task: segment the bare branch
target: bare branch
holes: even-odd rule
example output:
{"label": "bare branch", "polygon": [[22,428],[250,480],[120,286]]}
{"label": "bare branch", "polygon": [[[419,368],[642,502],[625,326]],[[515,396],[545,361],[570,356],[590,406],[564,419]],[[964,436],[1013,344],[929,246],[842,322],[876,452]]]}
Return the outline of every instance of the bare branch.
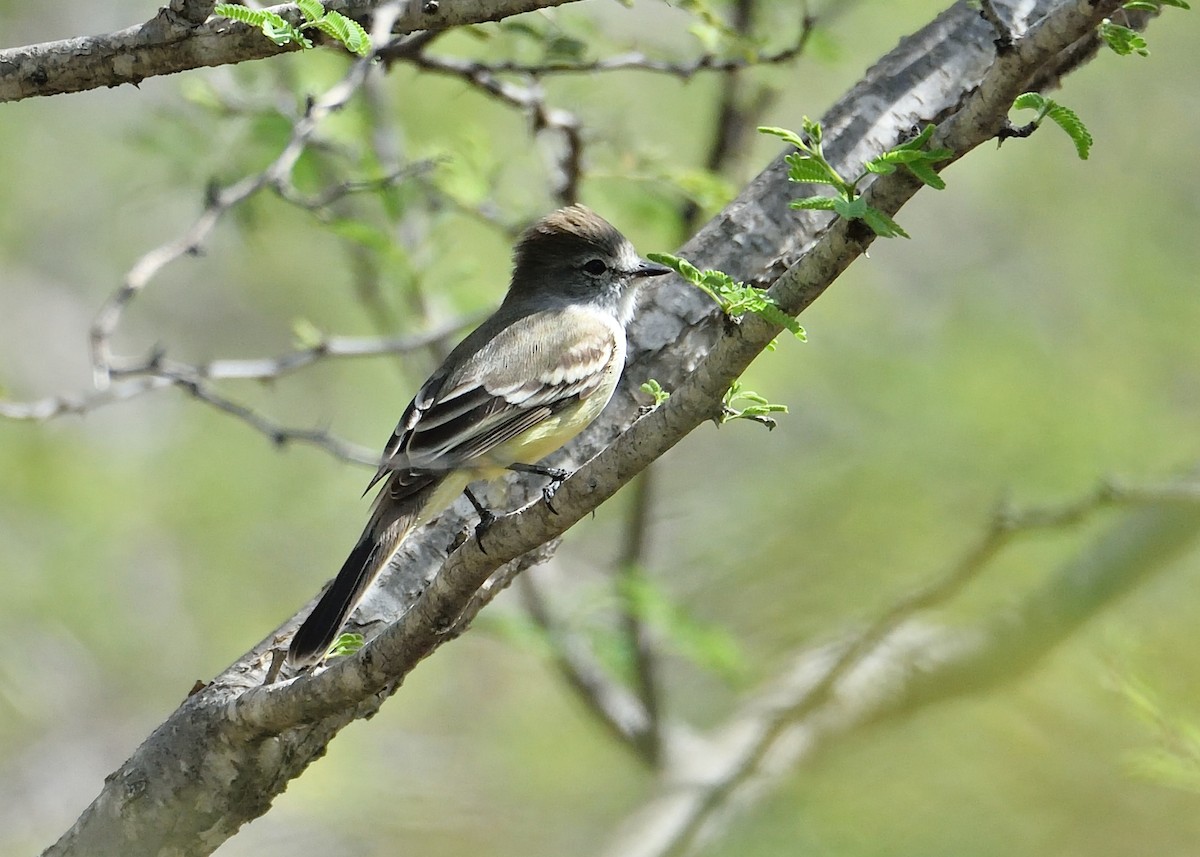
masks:
{"label": "bare branch", "polygon": [[[750,792],[760,793],[837,735],[870,722],[955,695],[983,690],[1024,670],[1140,578],[1170,566],[1170,560],[1200,538],[1200,485],[1194,475],[1156,488],[1117,490],[1106,484],[1076,502],[1059,507],[998,512],[978,542],[946,575],[896,603],[855,637],[797,654],[792,668],[708,736],[675,740],[669,766],[660,772],[655,797],[632,815],[603,853],[615,857],[682,857],[720,833]],[[1073,525],[1117,500],[1132,509],[1013,609],[977,628],[950,632],[916,621],[916,614],[951,598],[1016,534]],[[1014,656],[1012,640],[1020,639],[1021,655]]]}
{"label": "bare branch", "polygon": [[[154,249],[141,257],[126,276],[122,286],[101,306],[90,332],[94,383],[101,391],[109,384],[117,368],[110,342],[128,306],[163,268],[187,254],[195,254],[223,216],[232,208],[269,186],[278,190],[289,186],[291,173],[321,121],[344,106],[359,88],[372,67],[372,56],[355,62],[340,83],[309,104],[305,113],[293,126],[291,138],[278,157],[262,172],[247,177],[227,188],[210,190],[204,211],[183,236]],[[392,3],[382,6],[375,25],[388,29],[403,4]]]}
{"label": "bare branch", "polygon": [[44,421],[67,414],[82,415],[110,404],[128,401],[143,394],[171,386],[172,382],[169,378],[148,377],[111,384],[104,389],[49,397],[26,402],[0,401],[0,416],[16,420]]}
{"label": "bare branch", "polygon": [[554,617],[535,576],[527,574],[520,578],[519,589],[526,612],[545,634],[552,648],[554,663],[566,683],[607,728],[625,745],[632,748],[649,764],[654,764],[654,755],[648,753],[647,736],[656,731],[649,712],[642,701],[611,676],[595,658],[586,644]]}
{"label": "bare branch", "polygon": [[690,60],[674,61],[656,59],[635,51],[588,61],[549,61],[544,63],[486,62],[447,56],[433,58],[425,56],[447,73],[452,73],[460,76],[513,74],[535,78],[545,76],[632,70],[662,74],[688,80],[702,72],[730,72],[767,65],[786,64],[801,55],[807,43],[811,27],[806,27],[795,43],[778,51],[753,57],[724,57],[714,54],[705,54]]}
{"label": "bare branch", "polygon": [[[0,50],[0,102],[136,83],[150,77],[268,57],[294,50],[294,46],[277,46],[252,27],[221,18],[196,21],[198,14],[210,11],[213,4],[196,0],[175,0],[148,22],[106,35],[76,38]],[[575,0],[461,0],[443,3],[406,2],[389,32],[408,33],[498,20],[529,11],[561,5]],[[379,0],[334,0],[325,6],[361,20],[383,5]],[[303,19],[294,3],[269,7],[297,26]]]}
{"label": "bare branch", "polygon": [[177,386],[196,398],[241,421],[265,436],[275,445],[281,447],[296,443],[318,447],[339,460],[363,465],[374,468],[379,466],[381,460],[379,455],[371,450],[344,442],[322,430],[289,428],[276,423],[247,407],[222,396],[209,386],[196,379],[172,376],[164,370],[159,377],[168,378]]}
{"label": "bare branch", "polygon": [[547,105],[543,89],[531,74],[525,86],[505,80],[482,64],[446,57],[434,57],[419,51],[407,57],[407,61],[424,70],[456,77],[502,102],[526,112],[534,134],[547,130],[558,132],[561,136],[564,150],[556,160],[558,179],[554,194],[560,205],[569,205],[577,201],[579,183],[581,179],[584,143],[579,119],[573,112]]}
{"label": "bare branch", "polygon": [[636,694],[646,713],[646,728],[637,736],[637,746],[651,766],[660,763],[663,751],[661,689],[658,677],[658,656],[650,630],[646,627],[637,597],[637,590],[644,586],[644,559],[648,544],[652,488],[656,471],[652,466],[640,473],[631,486],[633,497],[626,524],[626,531],[615,582],[622,605],[621,622],[627,646],[632,655]]}

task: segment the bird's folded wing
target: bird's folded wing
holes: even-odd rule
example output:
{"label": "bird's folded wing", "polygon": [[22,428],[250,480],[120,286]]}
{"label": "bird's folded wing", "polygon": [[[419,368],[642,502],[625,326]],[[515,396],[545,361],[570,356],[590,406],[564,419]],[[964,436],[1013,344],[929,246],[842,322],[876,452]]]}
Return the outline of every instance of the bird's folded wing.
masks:
{"label": "bird's folded wing", "polygon": [[383,464],[371,485],[389,473],[446,471],[467,465],[567,407],[595,393],[609,377],[620,348],[616,324],[601,315],[570,310],[539,312],[505,328],[451,373],[437,372],[420,390],[404,414],[385,451]]}

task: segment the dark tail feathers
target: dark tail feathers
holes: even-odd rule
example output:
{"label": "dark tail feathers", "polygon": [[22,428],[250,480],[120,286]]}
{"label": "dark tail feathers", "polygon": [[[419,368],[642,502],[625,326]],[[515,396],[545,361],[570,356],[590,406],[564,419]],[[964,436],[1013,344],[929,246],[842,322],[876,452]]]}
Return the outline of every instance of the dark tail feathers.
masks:
{"label": "dark tail feathers", "polygon": [[349,555],[334,580],[296,632],[289,647],[288,660],[294,666],[303,666],[318,660],[325,654],[377,573],[375,558],[377,543],[365,533]]}

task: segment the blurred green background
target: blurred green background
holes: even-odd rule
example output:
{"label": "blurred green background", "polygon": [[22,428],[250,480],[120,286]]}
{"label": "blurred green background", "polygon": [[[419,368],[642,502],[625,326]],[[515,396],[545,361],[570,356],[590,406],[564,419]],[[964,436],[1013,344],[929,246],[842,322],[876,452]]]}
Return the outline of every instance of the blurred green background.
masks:
{"label": "blurred green background", "polygon": [[[977,151],[947,171],[949,191],[921,193],[898,217],[914,240],[879,241],[803,318],[809,343],[786,342],[752,368],[746,385],[792,407],[771,435],[750,423],[701,428],[661,462],[654,486],[648,575],[693,621],[735,640],[741,665],[733,677],[672,654],[664,665],[669,715],[712,726],[799,650],[855,625],[950,565],[981,533],[999,496],[1022,505],[1071,501],[1109,474],[1152,484],[1196,460],[1200,434],[1200,303],[1196,294],[1200,216],[1200,59],[1195,15],[1172,10],[1149,31],[1150,58],[1100,55],[1054,95],[1082,115],[1097,140],[1087,163],[1056,130]],[[364,471],[302,446],[276,451],[261,434],[169,390],[75,418],[0,424],[0,617],[11,651],[0,663],[0,854],[34,853],[58,838],[131,751],[186,695],[300,607],[341,561],[365,516]],[[1200,836],[1200,796],[1130,774],[1128,756],[1156,739],[1114,687],[1114,676],[1145,682],[1181,720],[1200,722],[1200,659],[1196,654],[1200,556],[1194,552],[1089,624],[1028,676],[986,695],[948,703],[835,743],[739,820],[708,854],[1194,855]],[[375,720],[350,726],[274,807],[220,850],[227,855],[588,855],[644,797],[651,778],[582,708],[520,626],[517,600],[506,593],[472,632],[421,666]],[[17,401],[88,387],[87,327],[139,255],[181,233],[199,211],[208,180],[231,181],[272,159],[290,124],[241,106],[289,102],[282,86],[318,92],[340,76],[344,61],[323,52],[0,106],[0,389]],[[225,221],[200,256],[169,267],[131,309],[115,344],[125,354],[160,345],[179,360],[272,355],[291,348],[296,318],[339,335],[411,330],[490,307],[505,283],[509,239],[477,219],[445,208],[423,219],[412,243],[382,258],[385,312],[370,312],[356,293],[343,239],[309,214],[264,196]],[[583,199],[618,224],[643,252],[676,249],[680,196],[661,176],[697,166],[709,138],[719,81],[624,73],[548,80],[549,100],[581,115],[590,141]],[[435,182],[466,200],[493,199],[512,223],[554,207],[524,119],[451,81],[399,68],[380,91],[409,155],[448,157]],[[268,386],[230,385],[224,391],[288,425],[319,426],[374,450],[431,364],[430,357],[329,362]],[[942,9],[941,2],[845,3],[795,67],[753,71],[750,80],[779,90],[763,122],[791,127],[822,113],[875,59]],[[589,633],[611,621],[608,587],[629,499],[620,496],[572,533],[553,570],[573,622]],[[533,21],[581,41],[602,30],[593,53],[630,46],[677,57],[699,50],[682,11],[644,0],[631,9],[593,1]],[[1106,520],[1022,541],[932,621],[966,625],[1017,600]],[[110,0],[71,7],[0,2],[0,32],[6,47],[120,28],[150,16],[150,5]],[[534,39],[494,27],[446,38],[434,50],[473,56],[534,56]],[[326,137],[355,164],[364,115],[357,105],[332,122]],[[778,152],[765,137],[744,153],[735,188]],[[795,12],[782,1],[764,9],[763,32],[794,33]],[[299,174],[315,187],[323,161],[308,159]],[[418,207],[421,194],[403,190],[392,204]]]}

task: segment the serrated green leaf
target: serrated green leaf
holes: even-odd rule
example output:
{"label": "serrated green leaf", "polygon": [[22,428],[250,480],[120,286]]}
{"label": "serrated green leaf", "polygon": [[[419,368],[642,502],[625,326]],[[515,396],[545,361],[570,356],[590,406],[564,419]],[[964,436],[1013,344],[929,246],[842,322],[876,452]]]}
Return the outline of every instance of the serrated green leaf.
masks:
{"label": "serrated green leaf", "polygon": [[646,258],[650,261],[669,267],[689,282],[695,285],[699,285],[703,279],[701,272],[696,267],[686,260],[671,254],[659,253],[647,253]]}
{"label": "serrated green leaf", "polygon": [[927,160],[920,160],[904,165],[914,176],[928,186],[938,190],[943,190],[946,186],[945,181],[933,169]]}
{"label": "serrated green leaf", "polygon": [[281,28],[271,21],[265,19],[261,26],[261,30],[266,37],[278,46],[282,46],[288,44],[294,40],[294,34],[290,25],[286,25]]}
{"label": "serrated green leaf", "polygon": [[789,204],[789,208],[800,210],[835,210],[835,201],[833,197],[814,196],[793,200]]}
{"label": "serrated green leaf", "polygon": [[1046,113],[1047,117],[1053,121],[1066,132],[1075,144],[1079,158],[1084,160],[1088,158],[1093,137],[1075,112],[1062,105],[1054,104]]}
{"label": "serrated green leaf", "polygon": [[868,172],[882,175],[886,175],[896,172],[896,165],[889,159],[884,156],[880,156],[866,163],[865,167]]}
{"label": "serrated green leaf", "polygon": [[877,156],[873,161],[880,161],[892,164],[899,164],[908,163],[913,161],[926,159],[927,153],[921,150],[897,148]]}
{"label": "serrated green leaf", "polygon": [[824,163],[807,156],[799,151],[786,156],[785,161],[789,167],[788,177],[790,181],[809,183],[837,185],[836,178]]}
{"label": "serrated green leaf", "polygon": [[360,56],[366,56],[371,50],[369,34],[357,22],[335,11],[327,12],[324,17],[312,22],[313,26],[345,45],[348,50]]}
{"label": "serrated green leaf", "polygon": [[859,219],[863,217],[868,208],[866,203],[860,196],[853,199],[847,199],[843,197],[833,199],[833,209],[841,216],[846,219]]}
{"label": "serrated green leaf", "polygon": [[319,0],[295,0],[297,5],[306,21],[312,22],[320,18],[325,14],[325,10],[322,4]]}
{"label": "serrated green leaf", "polygon": [[865,211],[861,218],[879,237],[900,237],[907,238],[911,237],[891,217],[882,211],[873,207],[865,206]]}
{"label": "serrated green leaf", "polygon": [[1109,48],[1119,55],[1124,56],[1134,53],[1144,56],[1149,56],[1148,45],[1145,38],[1131,28],[1115,23],[1106,17],[1099,26],[1099,34]]}
{"label": "serrated green leaf", "polygon": [[259,28],[266,19],[266,13],[258,10],[254,10],[239,4],[223,3],[216,5],[213,10],[213,14],[250,25]]}
{"label": "serrated green leaf", "polygon": [[930,122],[913,138],[897,146],[893,151],[916,150],[923,149],[925,145],[932,136],[937,127]]}
{"label": "serrated green leaf", "polygon": [[1013,109],[1032,109],[1041,111],[1046,108],[1047,101],[1046,97],[1039,93],[1035,92],[1025,92],[1018,96],[1013,103]]}

